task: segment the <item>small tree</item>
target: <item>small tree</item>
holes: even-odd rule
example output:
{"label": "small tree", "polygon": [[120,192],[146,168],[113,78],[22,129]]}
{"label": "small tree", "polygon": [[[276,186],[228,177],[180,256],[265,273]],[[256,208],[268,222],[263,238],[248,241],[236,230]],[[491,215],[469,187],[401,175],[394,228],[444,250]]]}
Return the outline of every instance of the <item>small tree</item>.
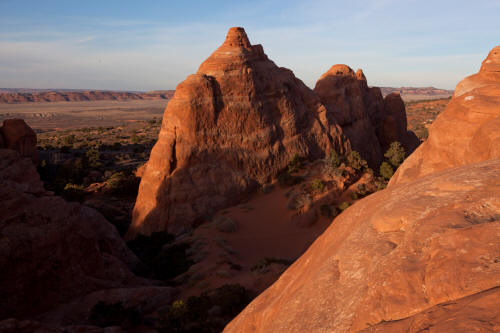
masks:
{"label": "small tree", "polygon": [[388,180],[389,179],[393,176],[394,172],[394,171],[391,165],[388,163],[384,161],[381,165],[380,168],[380,172],[381,176]]}
{"label": "small tree", "polygon": [[358,151],[351,151],[347,157],[347,161],[350,166],[356,170],[361,170],[362,168],[366,168],[368,167],[367,163],[361,156]]}
{"label": "small tree", "polygon": [[401,144],[400,142],[396,141],[391,143],[388,149],[384,155],[388,160],[393,167],[397,168],[404,161],[405,157],[405,152],[404,148]]}
{"label": "small tree", "polygon": [[340,166],[340,159],[338,154],[335,150],[331,150],[329,155],[328,160],[329,163],[332,167],[337,168]]}

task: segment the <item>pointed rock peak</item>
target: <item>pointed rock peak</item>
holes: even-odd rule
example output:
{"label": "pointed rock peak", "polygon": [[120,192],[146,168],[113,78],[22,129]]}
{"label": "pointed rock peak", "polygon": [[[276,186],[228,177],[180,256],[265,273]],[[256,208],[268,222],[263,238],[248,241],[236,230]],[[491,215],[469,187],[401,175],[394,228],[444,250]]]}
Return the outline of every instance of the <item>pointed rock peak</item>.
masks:
{"label": "pointed rock peak", "polygon": [[245,28],[239,27],[231,27],[228,32],[224,43],[223,46],[251,48],[251,45],[247,35],[244,29]]}
{"label": "pointed rock peak", "polygon": [[362,70],[363,69],[358,69],[356,73],[356,78],[359,80],[366,81],[366,78]]}
{"label": "pointed rock peak", "polygon": [[480,72],[500,72],[500,45],[495,47],[494,47],[490,52],[487,57],[483,62],[481,67]]}
{"label": "pointed rock peak", "polygon": [[333,66],[330,69],[320,77],[320,80],[328,76],[355,76],[355,74],[353,70],[348,66],[343,64],[338,64]]}

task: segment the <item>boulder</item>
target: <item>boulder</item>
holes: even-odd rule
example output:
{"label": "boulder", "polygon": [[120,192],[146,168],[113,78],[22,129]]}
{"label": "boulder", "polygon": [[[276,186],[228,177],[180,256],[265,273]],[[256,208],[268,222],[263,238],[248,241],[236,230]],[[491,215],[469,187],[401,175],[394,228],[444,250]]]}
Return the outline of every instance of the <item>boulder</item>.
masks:
{"label": "boulder", "polygon": [[165,230],[176,234],[188,230],[194,225],[210,220],[216,210],[241,202],[245,194],[268,182],[284,169],[295,154],[312,159],[320,158],[333,149],[342,153],[349,150],[349,144],[345,139],[339,126],[327,113],[316,94],[294,75],[292,71],[277,66],[266,56],[261,45],[251,45],[243,28],[230,28],[224,43],[207,59],[202,63],[197,72],[178,85],[174,96],[166,108],[159,137],[143,172],[138,196],[133,214],[133,221],[127,235],[129,239],[140,233],[145,234]]}
{"label": "boulder", "polygon": [[31,158],[36,163],[38,159],[38,156],[36,148],[37,140],[36,133],[27,125],[23,119],[4,119],[2,128],[0,126],[0,149],[1,147],[18,151],[22,156]]}
{"label": "boulder", "polygon": [[500,69],[500,45],[492,50],[484,61],[479,72],[462,80],[457,86],[454,96],[446,108],[437,118],[429,128],[429,138],[400,166],[388,185],[391,186],[401,183],[409,182],[419,177],[441,170],[452,167],[500,157]]}

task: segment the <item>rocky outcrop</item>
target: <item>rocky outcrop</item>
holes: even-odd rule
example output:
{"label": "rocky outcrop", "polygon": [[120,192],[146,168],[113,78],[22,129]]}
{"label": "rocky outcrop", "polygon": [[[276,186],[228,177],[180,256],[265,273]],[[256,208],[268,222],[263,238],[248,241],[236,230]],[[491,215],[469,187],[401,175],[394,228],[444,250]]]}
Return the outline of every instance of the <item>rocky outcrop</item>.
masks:
{"label": "rocky outcrop", "polygon": [[23,119],[7,119],[3,121],[3,126],[0,127],[0,148],[12,149],[18,151],[22,156],[31,158],[35,163],[38,159],[38,155],[36,147],[37,141],[36,133],[27,125]]}
{"label": "rocky outcrop", "polygon": [[344,133],[349,138],[353,150],[358,151],[367,161],[371,167],[377,169],[381,162],[385,151],[392,142],[398,141],[403,144],[408,154],[412,152],[420,142],[413,132],[407,131],[406,114],[404,104],[399,94],[395,93],[390,94],[384,99],[379,88],[375,87],[368,87],[366,78],[361,69],[356,72],[346,65],[334,65],[318,79],[314,90],[327,109],[327,117],[338,122]]}
{"label": "rocky outcrop", "polygon": [[390,185],[407,182],[431,173],[456,166],[500,157],[500,45],[492,50],[484,61],[479,72],[466,78],[457,85],[454,96],[443,112],[437,118],[429,128],[429,137],[405,162],[397,171],[391,180]]}
{"label": "rocky outcrop", "polygon": [[[392,186],[386,190],[375,193],[348,208],[274,284],[256,299],[226,327],[225,332],[353,332],[365,329],[382,329],[394,325],[402,331],[416,332],[420,328],[437,324],[456,328],[458,323],[440,323],[454,318],[470,318],[468,326],[474,318],[488,321],[479,326],[499,327],[500,294],[493,289],[500,287],[500,169],[500,159],[450,169],[423,177],[411,183]],[[473,306],[465,306],[468,297],[487,309],[492,316],[483,315],[474,317],[478,310]],[[427,320],[419,322],[418,317]]]}
{"label": "rocky outcrop", "polygon": [[[95,302],[108,300],[111,291],[98,293],[104,289],[122,288],[119,294],[123,299],[130,298],[137,299],[138,287],[148,289],[152,282],[137,277],[130,271],[138,264],[138,260],[126,246],[113,225],[106,221],[97,211],[77,203],[70,203],[44,190],[35,167],[30,159],[22,157],[16,150],[0,149],[0,272],[0,320],[12,317],[19,319],[30,319],[63,304],[93,292]],[[79,317],[72,313],[75,325],[83,322],[87,317]],[[163,287],[163,295],[173,293],[169,287]],[[87,312],[91,307],[93,302],[87,301]],[[122,289],[136,287],[128,293]],[[67,312],[69,307],[62,306]],[[171,298],[165,297],[165,303]]]}
{"label": "rocky outcrop", "polygon": [[243,28],[230,28],[224,43],[200,66],[198,72],[179,84],[174,96],[165,110],[161,132],[144,171],[133,215],[133,222],[126,237],[131,238],[138,233],[148,234],[154,231],[165,230],[176,233],[204,220],[217,210],[239,202],[245,193],[275,177],[288,163],[294,154],[313,159],[322,157],[332,149],[342,152],[350,148],[341,135],[341,130],[333,118],[327,116],[327,112],[317,96],[287,69],[277,67],[265,54],[261,45],[251,45]]}

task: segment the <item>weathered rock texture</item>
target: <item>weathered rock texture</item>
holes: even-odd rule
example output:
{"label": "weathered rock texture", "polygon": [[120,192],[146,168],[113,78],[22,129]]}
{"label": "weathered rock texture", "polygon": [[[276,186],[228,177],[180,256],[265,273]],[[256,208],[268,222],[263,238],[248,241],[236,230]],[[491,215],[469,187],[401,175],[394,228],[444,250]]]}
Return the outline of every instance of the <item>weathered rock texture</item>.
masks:
{"label": "weathered rock texture", "polygon": [[[97,211],[77,203],[69,203],[45,191],[34,166],[31,160],[23,157],[14,150],[0,149],[0,273],[0,320],[11,317],[22,319],[30,319],[76,298],[105,289],[144,286],[151,285],[151,282],[137,277],[130,271],[139,261],[125,245],[115,228],[100,215]],[[111,291],[92,298],[96,303],[100,300],[106,301]],[[136,300],[137,290],[128,294]],[[75,318],[75,323],[80,323],[87,318]],[[93,304],[87,301],[87,312]],[[127,294],[121,290],[120,295]]]}
{"label": "weathered rock texture", "polygon": [[5,148],[18,151],[22,156],[31,158],[35,163],[38,159],[38,154],[36,148],[37,140],[36,133],[27,125],[23,119],[5,119],[0,129],[0,148]]}
{"label": "weathered rock texture", "polygon": [[326,117],[326,111],[317,96],[287,69],[277,67],[265,54],[261,45],[251,45],[244,30],[240,28],[230,28],[224,43],[206,60],[202,63],[197,73],[190,76],[178,86],[174,96],[165,110],[161,131],[143,175],[133,216],[133,223],[126,237],[132,238],[138,233],[148,234],[154,231],[164,230],[178,232],[211,215],[215,210],[237,203],[245,193],[276,176],[296,154],[313,159],[321,157],[332,148],[342,152],[350,148],[342,137],[341,130],[333,118]]}
{"label": "weathered rock texture", "polygon": [[[353,332],[379,325],[399,327],[403,331],[417,332],[418,328],[440,324],[444,327],[461,327],[458,323],[441,323],[454,318],[470,318],[464,327],[469,327],[478,309],[474,306],[466,307],[464,298],[471,297],[480,307],[489,308],[488,313],[477,317],[486,319],[491,328],[499,329],[500,294],[492,288],[500,287],[500,159],[450,169],[421,178],[411,183],[393,186],[386,190],[373,194],[350,207],[336,219],[326,232],[317,239],[304,255],[283,274],[278,281],[256,299],[226,327],[225,332]],[[449,308],[461,309],[459,314],[452,311],[442,312]],[[417,316],[428,321],[423,324]],[[418,322],[413,327],[412,320]]]}
{"label": "weathered rock texture", "polygon": [[404,163],[397,171],[391,180],[390,185],[407,182],[427,174],[452,167],[500,157],[500,45],[492,50],[484,61],[479,72],[466,78],[457,85],[454,96],[444,111],[437,118],[429,129],[429,137]]}
{"label": "weathered rock texture", "polygon": [[385,151],[392,142],[397,141],[401,142],[409,154],[419,145],[419,141],[413,132],[407,130],[407,125],[405,107],[399,93],[392,93],[383,98],[380,89],[376,87],[368,87],[366,78],[360,69],[355,73],[351,68],[345,65],[334,65],[327,72],[323,74],[317,82],[314,90],[327,109],[327,117],[339,123],[345,135],[349,138],[353,150],[358,151],[368,162],[370,166],[378,169]]}

